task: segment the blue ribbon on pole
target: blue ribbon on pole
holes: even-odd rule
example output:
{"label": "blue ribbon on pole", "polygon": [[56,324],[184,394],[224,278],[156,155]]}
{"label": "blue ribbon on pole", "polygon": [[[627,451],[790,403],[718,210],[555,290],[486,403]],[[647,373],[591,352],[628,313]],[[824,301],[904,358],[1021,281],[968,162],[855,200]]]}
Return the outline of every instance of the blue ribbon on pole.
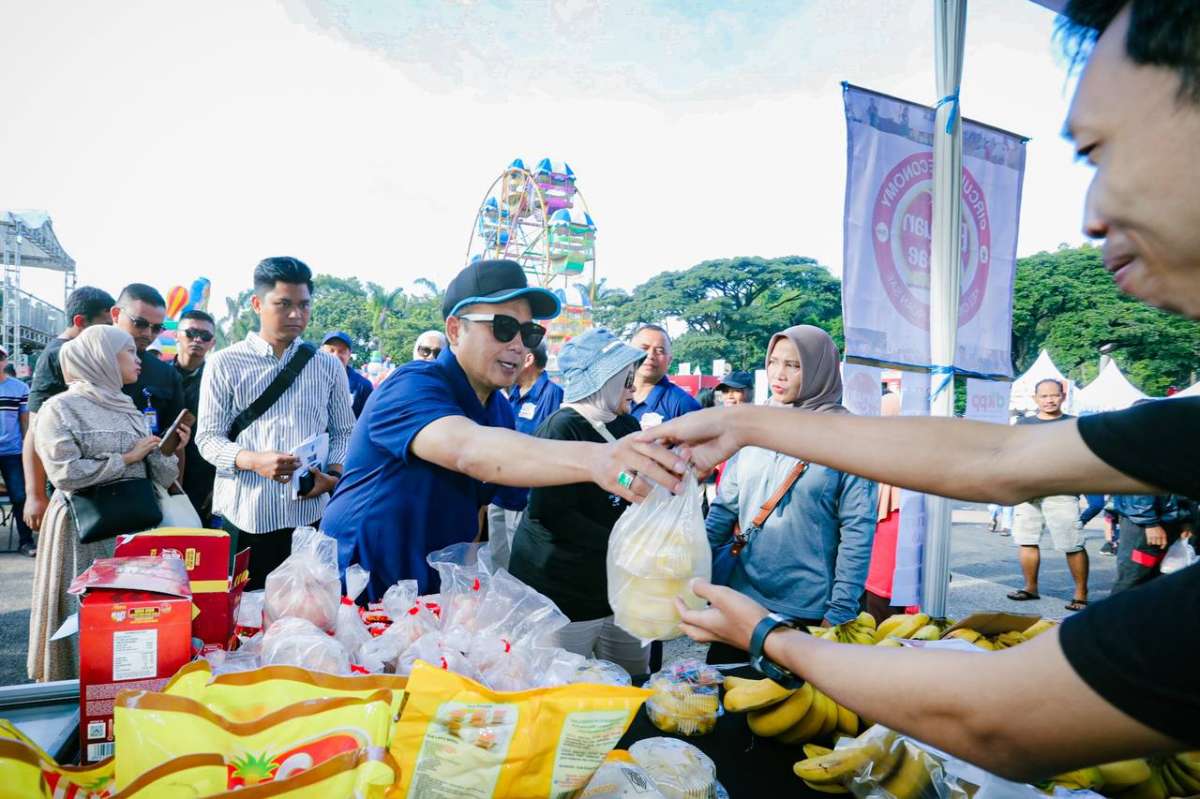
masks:
{"label": "blue ribbon on pole", "polygon": [[953,93],[941,98],[937,103],[935,107],[935,111],[948,103],[952,104],[951,110],[946,124],[945,131],[947,135],[952,135],[955,123],[958,117],[960,108],[959,99],[960,87],[956,87]]}
{"label": "blue ribbon on pole", "polygon": [[936,387],[931,390],[930,397],[930,402],[931,406],[943,392],[947,390],[953,383],[955,372],[954,366],[934,366],[931,370],[931,376],[941,376],[941,380],[937,383]]}

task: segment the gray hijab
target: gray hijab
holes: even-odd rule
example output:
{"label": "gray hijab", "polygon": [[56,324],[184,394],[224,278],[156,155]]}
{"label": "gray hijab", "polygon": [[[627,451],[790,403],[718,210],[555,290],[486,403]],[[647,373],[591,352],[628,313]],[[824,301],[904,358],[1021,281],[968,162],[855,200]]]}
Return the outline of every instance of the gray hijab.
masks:
{"label": "gray hijab", "polygon": [[802,367],[801,378],[801,390],[793,403],[794,407],[819,413],[850,413],[841,403],[843,390],[839,364],[840,358],[836,344],[824,330],[812,325],[796,325],[772,336],[768,346],[767,360],[778,341],[783,338],[789,339],[798,351]]}

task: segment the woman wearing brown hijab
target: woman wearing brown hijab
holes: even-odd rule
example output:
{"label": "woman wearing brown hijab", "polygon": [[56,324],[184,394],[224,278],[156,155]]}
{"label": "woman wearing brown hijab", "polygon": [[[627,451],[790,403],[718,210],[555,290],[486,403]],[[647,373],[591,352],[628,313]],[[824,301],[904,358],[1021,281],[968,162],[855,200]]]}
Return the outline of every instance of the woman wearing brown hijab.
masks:
{"label": "woman wearing brown hijab", "polygon": [[[779,614],[806,624],[838,624],[856,617],[869,563],[877,512],[876,490],[874,482],[810,463],[759,529],[749,533],[749,539],[735,560],[728,584]],[[766,362],[772,406],[789,406],[819,413],[844,414],[838,349],[827,333],[814,326],[797,325],[772,336]],[[728,543],[736,523],[742,531],[751,531],[753,518],[799,464],[798,459],[758,447],[746,447],[730,460],[706,522],[710,543],[715,547]],[[710,651],[709,662],[734,662],[745,659],[745,653],[715,645]]]}

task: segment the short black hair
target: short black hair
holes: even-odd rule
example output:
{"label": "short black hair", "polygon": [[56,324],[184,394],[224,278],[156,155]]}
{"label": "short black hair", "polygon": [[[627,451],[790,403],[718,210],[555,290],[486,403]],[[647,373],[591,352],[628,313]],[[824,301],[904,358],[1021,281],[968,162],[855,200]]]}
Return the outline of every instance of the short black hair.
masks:
{"label": "short black hair", "polygon": [[276,283],[281,282],[296,285],[305,284],[312,293],[313,288],[312,273],[309,267],[302,261],[296,258],[287,256],[265,258],[256,266],[253,277],[255,293],[261,296],[275,288]]}
{"label": "short black hair", "polygon": [[166,308],[166,302],[162,295],[152,286],[140,283],[131,283],[122,290],[116,303],[125,308],[126,303],[134,301],[140,301],[152,306]]}
{"label": "short black hair", "polygon": [[673,346],[670,335],[664,327],[657,324],[649,323],[643,323],[637,327],[631,339],[635,338],[642,332],[648,330],[654,331],[663,335],[669,348]]}
{"label": "short black hair", "polygon": [[548,361],[548,352],[545,340],[543,340],[535,347],[530,350],[534,357],[534,361],[537,368],[543,370],[547,367]]}
{"label": "short black hair", "polygon": [[1062,383],[1058,380],[1054,378],[1044,378],[1036,382],[1034,389],[1034,395],[1039,390],[1041,385],[1049,383],[1058,387],[1060,395],[1066,396]]}
{"label": "short black hair", "polygon": [[1058,23],[1058,34],[1073,66],[1078,66],[1085,60],[1095,42],[1126,6],[1130,5],[1130,24],[1125,40],[1125,52],[1134,63],[1168,68],[1177,72],[1180,79],[1179,97],[1200,105],[1200,3],[1187,0],[1068,0]]}
{"label": "short black hair", "polygon": [[75,316],[83,316],[85,320],[90,320],[104,313],[109,312],[115,303],[114,298],[104,290],[89,286],[82,286],[73,290],[67,298],[66,309],[68,320],[72,325]]}
{"label": "short black hair", "polygon": [[701,408],[711,408],[715,406],[715,390],[712,388],[705,388],[700,390],[696,396],[696,400],[700,404]]}
{"label": "short black hair", "polygon": [[195,320],[205,322],[211,325],[215,328],[216,324],[214,317],[202,310],[196,309],[192,309],[182,314],[179,321],[190,320]]}

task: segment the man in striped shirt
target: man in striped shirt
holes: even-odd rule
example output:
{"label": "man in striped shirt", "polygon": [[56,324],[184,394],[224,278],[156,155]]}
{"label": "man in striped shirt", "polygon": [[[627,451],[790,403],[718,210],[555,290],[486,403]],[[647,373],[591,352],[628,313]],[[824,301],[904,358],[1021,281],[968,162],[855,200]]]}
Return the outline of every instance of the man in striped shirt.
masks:
{"label": "man in striped shirt", "polygon": [[[341,472],[355,420],[349,400],[347,376],[343,365],[328,352],[316,351],[277,401],[230,441],[229,434],[237,416],[254,402],[301,349],[313,347],[301,339],[311,315],[312,276],[309,268],[296,258],[278,257],[262,260],[255,269],[251,306],[260,319],[260,331],[248,333],[244,340],[212,355],[202,378],[197,444],[203,457],[217,468],[212,511],[221,516],[232,539],[231,553],[248,546],[251,551],[248,590],[262,588],[266,576],[290,554],[292,533],[297,526],[317,526]],[[325,432],[329,437],[329,453],[325,466],[312,469],[313,488],[293,500],[291,480],[299,478],[300,459],[293,452],[299,445]]]}

